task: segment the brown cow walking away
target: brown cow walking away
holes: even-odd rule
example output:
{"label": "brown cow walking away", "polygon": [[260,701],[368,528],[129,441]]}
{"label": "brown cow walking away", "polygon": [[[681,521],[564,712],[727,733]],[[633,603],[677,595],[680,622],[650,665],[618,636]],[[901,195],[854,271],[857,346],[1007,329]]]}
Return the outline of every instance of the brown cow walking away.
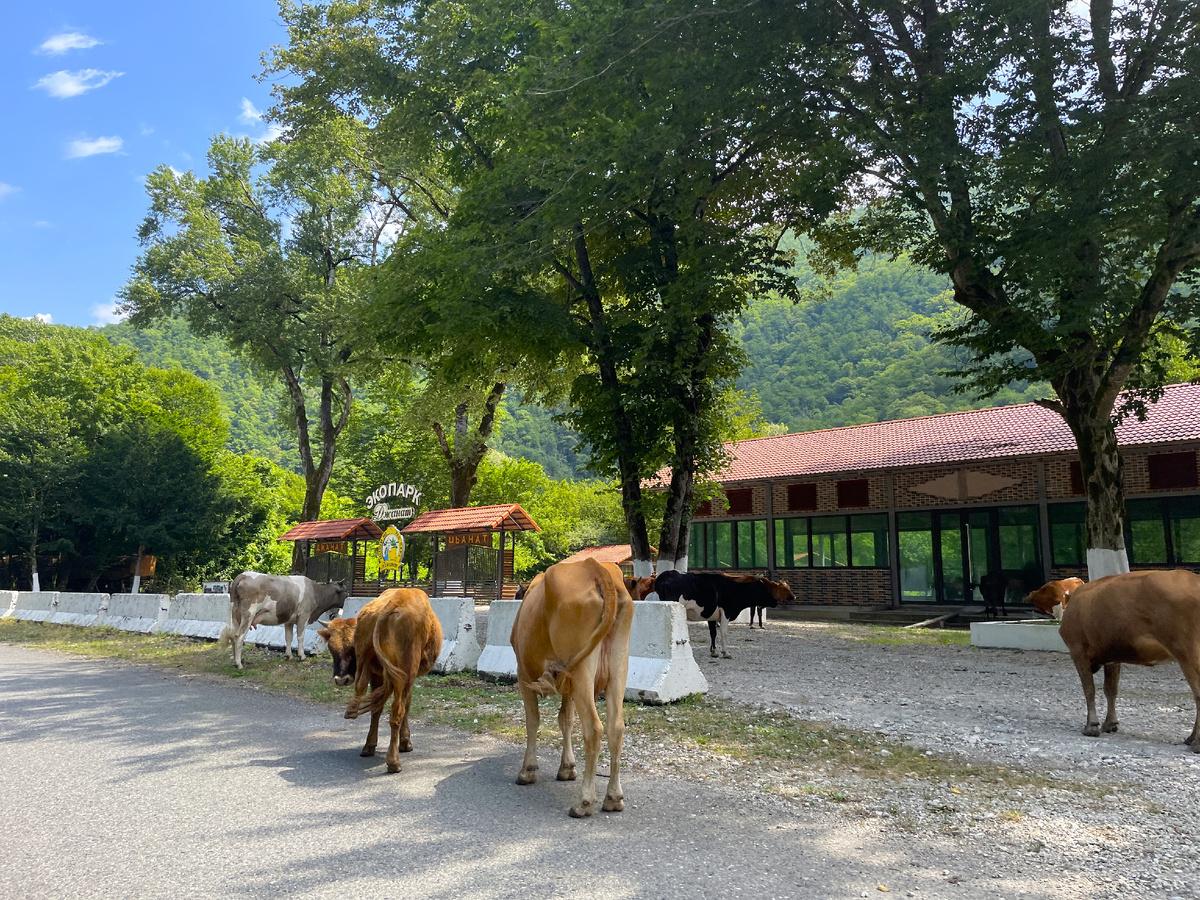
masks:
{"label": "brown cow walking away", "polygon": [[355,692],[347,706],[345,717],[354,720],[364,708],[371,712],[370,728],[360,756],[373,756],[376,750],[380,716],[389,697],[393,699],[390,717],[391,736],[386,760],[387,770],[393,773],[401,771],[399,753],[412,751],[409,727],[409,713],[415,679],[431,670],[442,648],[443,636],[441,625],[424,591],[413,589],[391,589],[362,608],[356,619],[335,619],[317,633],[328,643],[333,661],[335,684],[345,684],[354,679]]}
{"label": "brown cow walking away", "polygon": [[518,684],[525,706],[527,746],[517,784],[532,785],[537,779],[537,736],[540,719],[538,697],[558,694],[562,699],[558,718],[563,744],[557,779],[561,781],[576,779],[572,737],[575,712],[579,717],[584,739],[585,766],[579,803],[568,810],[576,818],[593,815],[596,804],[595,773],[600,750],[601,724],[595,702],[602,692],[606,698],[610,775],[602,809],[615,813],[625,808],[620,780],[620,761],[624,730],[623,705],[634,606],[617,566],[589,559],[574,563],[558,563],[532,581],[512,626],[511,641],[516,657]]}
{"label": "brown cow walking away", "polygon": [[[1116,706],[1122,662],[1150,666],[1175,658],[1189,684],[1196,704],[1196,717],[1192,731],[1186,740],[1194,752],[1200,752],[1200,576],[1185,570],[1164,571],[1160,570],[1109,576],[1087,584],[1076,578],[1049,583],[1028,596],[1026,600],[1041,611],[1061,618],[1060,635],[1070,651],[1080,677],[1087,708],[1087,718],[1083,733],[1090,736],[1119,730]],[[1096,712],[1094,674],[1104,667],[1104,690],[1107,702],[1106,716],[1102,725]]]}

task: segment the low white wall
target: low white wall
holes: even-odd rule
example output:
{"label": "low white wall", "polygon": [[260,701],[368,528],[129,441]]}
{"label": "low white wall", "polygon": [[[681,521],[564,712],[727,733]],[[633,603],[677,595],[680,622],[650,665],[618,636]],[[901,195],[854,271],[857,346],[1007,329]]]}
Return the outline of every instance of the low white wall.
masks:
{"label": "low white wall", "polygon": [[475,669],[482,651],[479,643],[474,601],[471,597],[435,597],[429,599],[443,629],[443,646],[433,670],[440,673],[458,672]]}
{"label": "low white wall", "polygon": [[0,591],[0,619],[10,617],[15,607],[17,596],[17,592],[13,591]]}
{"label": "low white wall", "polygon": [[486,642],[477,661],[477,669],[480,674],[496,679],[511,681],[516,680],[516,658],[510,642],[513,623],[522,601],[516,600],[494,600],[489,604],[487,635]]}
{"label": "low white wall", "polygon": [[630,639],[629,668],[625,695],[627,699],[654,704],[668,703],[695,694],[707,694],[708,684],[693,655],[684,606],[678,602],[640,601],[634,603],[635,613]]}
{"label": "low white wall", "polygon": [[972,622],[970,628],[971,644],[978,647],[1045,651],[1056,652],[1069,652],[1059,633],[1057,623],[1047,620],[1025,620],[1008,622]]}
{"label": "low white wall", "polygon": [[60,592],[53,613],[47,621],[56,624],[82,626],[95,626],[107,610],[110,595],[98,593],[76,593]]}
{"label": "low white wall", "polygon": [[170,599],[166,594],[114,594],[110,596],[107,612],[99,619],[98,624],[132,632],[150,633],[161,620],[165,619]]}
{"label": "low white wall", "polygon": [[346,600],[340,612],[340,617],[347,618],[352,618],[356,617],[363,606],[377,598],[371,597],[367,598],[359,597],[351,597]]}
{"label": "low white wall", "polygon": [[[732,620],[732,623],[743,624],[750,624],[751,609],[747,609],[742,611],[739,615]],[[762,609],[762,621],[764,625],[768,622],[768,608]],[[754,617],[754,623],[759,622],[757,613]]]}
{"label": "low white wall", "polygon": [[58,597],[58,592],[18,592],[9,617],[25,621],[47,621],[51,616]]}
{"label": "low white wall", "polygon": [[216,593],[194,594],[178,594],[169,600],[165,617],[154,626],[154,631],[213,640],[218,638],[223,628],[230,623],[231,613],[230,595]]}

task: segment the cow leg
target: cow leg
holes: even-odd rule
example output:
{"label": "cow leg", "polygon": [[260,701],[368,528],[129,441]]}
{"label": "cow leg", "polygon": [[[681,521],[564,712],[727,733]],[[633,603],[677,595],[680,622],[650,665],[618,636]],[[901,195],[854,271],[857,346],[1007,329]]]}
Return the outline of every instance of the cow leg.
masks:
{"label": "cow leg", "polygon": [[409,714],[411,706],[413,689],[413,680],[409,679],[403,691],[403,716],[400,727],[399,742],[399,752],[404,753],[412,752],[413,748],[409,726]]}
{"label": "cow leg", "polygon": [[708,625],[710,637],[710,656],[717,659],[718,655],[716,644],[717,642],[717,624],[715,621],[709,620]]}
{"label": "cow leg", "polygon": [[[411,696],[411,679],[407,679],[403,686],[394,686],[392,705],[389,722],[391,731],[388,751],[386,759],[386,768],[389,773],[396,773],[401,770],[400,755],[402,730],[407,736],[407,713],[406,702]],[[405,737],[405,752],[411,750],[411,742]]]}
{"label": "cow leg", "polygon": [[294,630],[296,638],[297,652],[299,658],[302,662],[306,659],[304,646],[305,634],[305,625],[299,621],[294,624]]}
{"label": "cow leg", "polygon": [[601,746],[601,722],[596,708],[594,694],[598,653],[593,653],[588,659],[582,662],[572,674],[570,691],[579,717],[584,747],[585,765],[581,788],[580,802],[569,810],[570,817],[578,818],[594,815],[596,803],[595,775]]}
{"label": "cow leg", "polygon": [[606,728],[610,760],[610,774],[602,809],[607,812],[618,812],[624,809],[623,791],[620,780],[620,767],[625,727],[623,715],[623,704],[628,666],[628,653],[623,651],[619,639],[610,642],[608,660],[609,680],[605,688]]}
{"label": "cow leg", "polygon": [[242,661],[242,651],[244,640],[245,632],[241,632],[234,635],[232,640],[233,648],[233,657],[236,668],[240,670],[244,668]]}
{"label": "cow leg", "polygon": [[[379,723],[382,712],[382,706],[377,709],[372,710],[369,728],[366,740],[360,754],[363,757],[369,757],[374,756],[377,748]],[[372,691],[381,685],[373,679],[370,684]]]}
{"label": "cow leg", "polygon": [[558,722],[562,738],[562,752],[559,770],[555,778],[559,781],[571,781],[576,779],[576,764],[573,747],[574,716],[572,696],[568,693],[562,700],[558,716]]}
{"label": "cow leg", "polygon": [[1114,733],[1118,731],[1117,700],[1121,668],[1119,663],[1109,663],[1104,666],[1104,691],[1107,705],[1106,716],[1101,728],[1104,733]]}
{"label": "cow leg", "polygon": [[285,643],[285,657],[290,660],[292,657],[292,652],[291,648],[293,627],[291,623],[284,623],[283,628]]}
{"label": "cow leg", "polygon": [[1080,655],[1072,655],[1080,678],[1087,707],[1087,719],[1082,733],[1087,736],[1098,736],[1100,732],[1100,726],[1095,703],[1095,695],[1094,672],[1090,660]]}
{"label": "cow leg", "polygon": [[517,778],[517,785],[529,785],[536,782],[538,765],[536,748],[538,731],[540,720],[540,712],[538,706],[538,695],[522,685],[521,692],[525,710],[527,744],[522,766]]}
{"label": "cow leg", "polygon": [[721,610],[717,624],[720,641],[720,649],[722,657],[728,659],[733,658],[727,649],[727,634],[729,625],[727,616]]}
{"label": "cow leg", "polygon": [[1200,653],[1195,656],[1189,656],[1179,655],[1177,659],[1192,691],[1196,708],[1196,715],[1193,728],[1185,743],[1191,747],[1193,752],[1200,753]]}

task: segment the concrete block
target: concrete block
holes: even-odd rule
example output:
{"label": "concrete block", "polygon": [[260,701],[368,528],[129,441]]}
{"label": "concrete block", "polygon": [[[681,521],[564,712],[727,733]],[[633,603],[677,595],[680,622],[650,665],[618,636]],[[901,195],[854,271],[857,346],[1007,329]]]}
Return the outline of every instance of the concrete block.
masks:
{"label": "concrete block", "polygon": [[13,591],[0,591],[0,619],[11,617],[16,605],[17,596],[17,592]]}
{"label": "concrete block", "polygon": [[690,643],[686,614],[682,604],[675,602],[639,601],[634,604],[635,613],[630,640],[629,669],[625,695],[626,699],[652,704],[669,703],[691,695],[708,693],[707,680],[695,661]]}
{"label": "concrete block", "polygon": [[971,645],[979,647],[1059,652],[1069,652],[1059,633],[1057,621],[1042,619],[1036,620],[972,622],[970,628]]}
{"label": "concrete block", "polygon": [[341,610],[340,617],[345,618],[352,618],[356,617],[363,606],[378,598],[370,597],[351,597],[346,600]]}
{"label": "concrete block", "polygon": [[108,608],[104,615],[99,618],[97,624],[122,630],[148,634],[166,617],[171,597],[164,594],[112,594],[109,599]]}
{"label": "concrete block", "polygon": [[521,602],[517,600],[494,600],[489,605],[486,642],[477,661],[477,669],[480,674],[497,680],[512,681],[516,680],[516,658],[510,643],[512,627]]}
{"label": "concrete block", "polygon": [[95,626],[108,607],[109,594],[93,593],[78,593],[60,592],[53,614],[47,621],[56,624],[83,626]]}
{"label": "concrete block", "polygon": [[59,595],[58,592],[17,592],[16,599],[11,612],[11,618],[27,621],[46,621],[50,619]]}
{"label": "concrete block", "polygon": [[154,633],[164,632],[183,636],[216,640],[225,626],[230,623],[230,598],[228,594],[208,594],[180,593],[169,599],[166,612],[162,620],[156,623],[153,628]]}
{"label": "concrete block", "polygon": [[481,654],[473,599],[469,597],[434,597],[430,601],[443,630],[443,647],[434,666],[434,672],[445,673],[474,670]]}
{"label": "concrete block", "polygon": [[[282,625],[260,625],[249,629],[245,637],[245,643],[282,650],[284,649],[284,630]],[[304,631],[304,647],[306,655],[319,653],[325,649],[325,644],[317,634],[317,629],[321,627],[320,623],[315,623],[306,627]],[[291,648],[296,652],[295,637]]]}
{"label": "concrete block", "polygon": [[[746,609],[735,618],[731,623],[750,625],[750,620],[751,610]],[[762,621],[764,625],[769,621],[769,608],[764,608],[762,612]],[[754,618],[755,624],[759,621],[757,613]]]}

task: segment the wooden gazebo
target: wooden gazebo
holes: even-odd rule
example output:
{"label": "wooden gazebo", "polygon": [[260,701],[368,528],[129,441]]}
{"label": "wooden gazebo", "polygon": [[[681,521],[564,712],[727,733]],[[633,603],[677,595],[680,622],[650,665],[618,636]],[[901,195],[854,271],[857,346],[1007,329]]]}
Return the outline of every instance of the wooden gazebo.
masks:
{"label": "wooden gazebo", "polygon": [[279,541],[295,542],[301,545],[306,561],[306,575],[318,581],[328,581],[349,578],[352,584],[351,594],[355,596],[372,595],[377,592],[378,585],[367,585],[365,575],[367,547],[382,536],[382,531],[374,521],[368,518],[355,518],[301,522],[279,537]]}
{"label": "wooden gazebo", "polygon": [[516,532],[541,531],[540,527],[520,505],[516,503],[429,511],[419,516],[402,529],[403,534],[430,534],[433,539],[432,595],[470,596],[480,601],[514,596],[517,586],[513,579],[513,549]]}

